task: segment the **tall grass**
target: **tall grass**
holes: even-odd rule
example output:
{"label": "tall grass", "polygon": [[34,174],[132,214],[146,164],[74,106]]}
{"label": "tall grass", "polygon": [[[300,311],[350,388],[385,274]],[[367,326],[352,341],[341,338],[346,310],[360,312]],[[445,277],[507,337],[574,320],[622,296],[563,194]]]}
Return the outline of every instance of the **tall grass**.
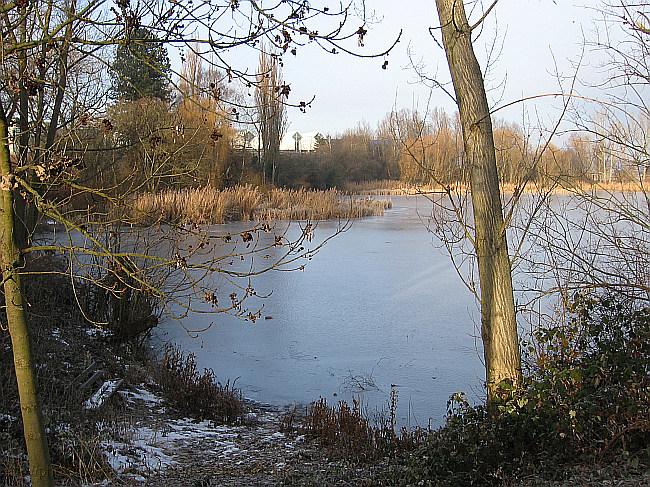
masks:
{"label": "tall grass", "polygon": [[363,409],[359,399],[353,399],[352,408],[344,401],[340,401],[337,405],[331,406],[322,398],[310,405],[303,423],[303,429],[306,434],[319,440],[322,445],[328,448],[333,455],[342,457],[354,462],[375,459],[413,450],[422,445],[430,433],[428,429],[417,428],[410,430],[404,427],[397,431],[396,426],[396,415],[398,398],[396,389],[392,389],[387,409],[377,412],[373,421]]}
{"label": "tall grass", "polygon": [[137,196],[132,202],[130,216],[135,223],[146,224],[160,221],[178,223],[216,224],[230,221],[251,220],[309,220],[344,219],[383,215],[385,209],[391,208],[392,204],[389,200],[372,200],[368,198],[354,198],[336,190],[320,191],[273,189],[265,193],[253,186],[247,185],[221,190],[206,187],[193,189],[169,190],[154,194],[148,193]]}
{"label": "tall grass", "polygon": [[224,384],[217,382],[214,372],[210,369],[205,369],[201,372],[197,365],[195,355],[191,353],[186,355],[175,345],[167,345],[162,358],[158,363],[154,363],[153,375],[166,397],[181,413],[193,415],[201,419],[208,419],[222,423],[230,424],[242,421],[245,410],[242,394],[229,380]]}
{"label": "tall grass", "polygon": [[[646,192],[650,184],[639,180],[635,181],[614,181],[610,182],[590,181],[570,181],[549,179],[542,181],[529,180],[522,189],[520,184],[509,182],[500,182],[501,193],[512,193],[516,190],[531,193],[542,191],[549,191],[554,194],[583,193],[591,193],[595,191],[618,192]],[[343,189],[347,194],[364,195],[412,195],[435,192],[444,192],[446,188],[442,185],[430,184],[416,184],[405,181],[395,180],[375,180],[377,181],[353,182],[346,183]],[[468,183],[460,182],[450,183],[451,188],[456,191],[469,191]]]}
{"label": "tall grass", "polygon": [[[347,194],[368,195],[412,195],[430,192],[438,192],[444,189],[441,185],[421,184],[416,184],[404,181],[396,180],[375,180],[377,181],[351,182],[346,183],[343,189]],[[457,187],[457,184],[452,185]]]}

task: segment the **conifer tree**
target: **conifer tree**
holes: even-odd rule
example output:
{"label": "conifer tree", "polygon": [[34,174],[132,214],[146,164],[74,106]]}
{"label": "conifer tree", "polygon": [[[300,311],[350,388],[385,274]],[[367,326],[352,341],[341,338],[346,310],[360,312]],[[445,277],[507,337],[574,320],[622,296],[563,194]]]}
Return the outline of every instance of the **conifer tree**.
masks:
{"label": "conifer tree", "polygon": [[115,98],[124,101],[133,101],[143,98],[157,98],[163,100],[169,100],[170,92],[168,80],[171,67],[166,47],[150,30],[144,27],[138,27],[133,32],[128,42],[117,47],[114,61],[111,66],[112,70],[112,93]]}

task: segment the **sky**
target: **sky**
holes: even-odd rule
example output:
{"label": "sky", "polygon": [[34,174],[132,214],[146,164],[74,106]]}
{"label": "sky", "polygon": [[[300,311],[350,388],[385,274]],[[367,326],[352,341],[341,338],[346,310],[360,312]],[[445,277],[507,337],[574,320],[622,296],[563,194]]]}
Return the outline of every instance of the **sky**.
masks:
{"label": "sky", "polygon": [[[388,64],[386,71],[381,68],[385,58],[363,59],[344,54],[332,55],[310,45],[299,48],[296,56],[285,55],[284,76],[291,86],[291,101],[307,100],[315,96],[312,106],[305,113],[289,108],[289,131],[313,131],[334,135],[354,126],[363,120],[373,127],[394,108],[424,108],[427,104],[444,108],[450,113],[456,111],[452,100],[440,90],[431,91],[420,83],[411,62],[424,66],[428,75],[448,82],[448,72],[443,51],[430,36],[428,28],[437,26],[437,15],[434,0],[366,0],[366,12],[374,15],[379,22],[370,24],[364,48],[356,48],[363,54],[384,50],[403,31],[401,40],[387,58]],[[484,67],[489,47],[496,45],[501,53],[486,79],[491,105],[500,105],[529,96],[559,91],[556,70],[565,75],[573,74],[573,63],[580,57],[584,38],[593,38],[599,15],[594,9],[599,1],[559,0],[500,0],[475,47],[477,55]],[[533,103],[517,104],[506,110],[499,111],[497,117],[513,122],[549,125],[558,117],[559,99],[545,98]],[[352,18],[351,25],[355,28],[360,21]],[[581,70],[590,70],[585,62]]]}

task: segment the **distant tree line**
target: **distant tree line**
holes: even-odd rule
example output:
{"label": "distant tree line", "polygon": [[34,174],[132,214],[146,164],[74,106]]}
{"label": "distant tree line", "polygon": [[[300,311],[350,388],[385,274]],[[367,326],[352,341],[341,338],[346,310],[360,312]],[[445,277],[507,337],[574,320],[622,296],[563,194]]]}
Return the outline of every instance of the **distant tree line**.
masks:
{"label": "distant tree line", "polygon": [[[316,150],[310,153],[283,153],[279,155],[278,184],[288,186],[303,186],[319,188],[344,185],[346,183],[390,179],[412,184],[444,185],[467,180],[467,171],[459,122],[456,114],[451,115],[439,109],[434,109],[425,114],[411,110],[389,112],[374,131],[368,124],[361,124],[333,138],[317,137],[318,144]],[[499,178],[501,183],[516,185],[526,180],[544,184],[560,181],[567,182],[614,182],[637,181],[645,178],[647,169],[643,162],[626,156],[624,148],[610,139],[590,136],[584,133],[569,135],[561,146],[538,139],[535,133],[515,123],[498,120],[494,121],[494,137]]]}
{"label": "distant tree line", "polygon": [[[184,54],[182,71],[178,80],[172,80],[170,64],[165,45],[157,42],[154,33],[140,27],[136,37],[151,42],[134,42],[117,46],[112,66],[112,103],[106,113],[105,123],[83,130],[85,146],[100,149],[85,173],[86,182],[102,188],[129,184],[131,190],[152,192],[172,186],[191,187],[207,185],[218,188],[244,183],[325,189],[353,183],[389,179],[406,183],[442,185],[468,181],[459,116],[434,107],[426,112],[405,109],[389,112],[375,129],[365,122],[334,137],[318,134],[316,149],[308,152],[279,151],[279,143],[286,129],[286,108],[284,104],[289,88],[284,84],[279,64],[274,56],[265,53],[260,59],[253,103],[247,107],[244,94],[230,87],[230,75],[211,66],[204,67],[201,57],[191,50]],[[544,144],[534,133],[517,124],[496,120],[494,124],[494,138],[500,183],[519,185],[523,180],[543,183],[561,180],[577,182],[608,182],[634,180],[645,177],[646,167],[625,158],[620,148],[609,139],[573,134],[562,145]]]}

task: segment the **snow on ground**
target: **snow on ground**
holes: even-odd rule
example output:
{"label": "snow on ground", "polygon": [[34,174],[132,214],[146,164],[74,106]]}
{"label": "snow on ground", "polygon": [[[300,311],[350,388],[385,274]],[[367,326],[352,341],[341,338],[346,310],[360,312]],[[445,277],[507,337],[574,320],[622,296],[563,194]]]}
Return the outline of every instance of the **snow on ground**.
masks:
{"label": "snow on ground", "polygon": [[124,380],[118,379],[111,380],[105,381],[102,385],[89,399],[84,402],[84,409],[96,409],[102,406],[105,401],[118,389]]}
{"label": "snow on ground", "polygon": [[[137,481],[141,476],[144,482],[146,476],[161,472],[169,467],[183,463],[183,459],[188,451],[199,451],[216,458],[225,458],[243,455],[247,453],[236,441],[241,438],[243,432],[252,430],[243,426],[218,426],[209,421],[198,421],[188,418],[161,418],[155,416],[165,413],[164,408],[160,407],[163,399],[141,386],[118,392],[128,402],[150,413],[148,418],[143,418],[117,434],[115,428],[103,423],[97,425],[109,437],[101,443],[106,458],[111,467],[117,474],[130,475],[131,480]],[[265,441],[276,441],[285,438],[282,433],[269,434],[266,429],[262,432]]]}
{"label": "snow on ground", "polygon": [[99,328],[90,328],[85,330],[86,334],[91,337],[94,338],[107,338],[111,336],[112,334],[110,330]]}
{"label": "snow on ground", "polygon": [[11,422],[17,421],[17,418],[8,414],[4,414],[0,413],[0,422],[13,423]]}
{"label": "snow on ground", "polygon": [[124,439],[120,441],[114,439],[102,442],[107,460],[116,473],[135,472],[146,474],[156,473],[178,463],[175,459],[176,453],[191,448],[201,448],[205,454],[215,454],[220,457],[225,457],[239,454],[244,452],[236,445],[235,440],[239,436],[241,427],[216,426],[208,421],[196,422],[188,418],[171,419],[159,424],[157,430],[149,426],[136,426],[129,432],[123,435]]}
{"label": "snow on ground", "polygon": [[167,469],[183,468],[193,461],[193,457],[200,456],[234,464],[242,464],[248,462],[255,454],[259,444],[264,444],[271,448],[279,448],[290,452],[296,446],[281,433],[275,430],[278,416],[270,411],[259,411],[254,415],[256,426],[228,426],[216,425],[210,421],[200,421],[188,418],[172,418],[161,405],[164,400],[141,386],[118,392],[140,416],[122,427],[116,427],[114,423],[98,423],[98,427],[103,433],[105,439],[101,443],[107,462],[120,478],[126,478],[137,483],[148,481],[149,477],[163,475]]}
{"label": "snow on ground", "polygon": [[66,346],[70,346],[68,342],[62,338],[61,334],[61,330],[58,328],[53,328],[51,332],[51,336],[59,342]]}
{"label": "snow on ground", "polygon": [[113,470],[118,474],[139,472],[148,474],[157,472],[175,463],[171,457],[165,453],[162,447],[157,445],[155,435],[150,437],[145,429],[133,431],[133,437],[126,442],[122,442],[114,440],[104,441],[101,443],[106,459]]}
{"label": "snow on ground", "polygon": [[133,387],[133,390],[126,390],[118,391],[126,400],[130,402],[139,401],[151,405],[157,405],[163,402],[162,398],[142,387]]}

